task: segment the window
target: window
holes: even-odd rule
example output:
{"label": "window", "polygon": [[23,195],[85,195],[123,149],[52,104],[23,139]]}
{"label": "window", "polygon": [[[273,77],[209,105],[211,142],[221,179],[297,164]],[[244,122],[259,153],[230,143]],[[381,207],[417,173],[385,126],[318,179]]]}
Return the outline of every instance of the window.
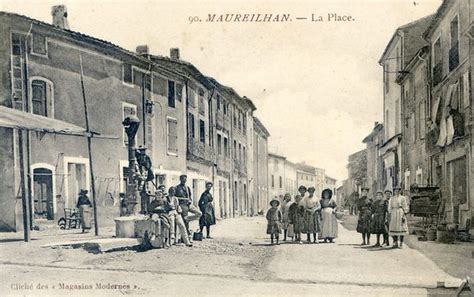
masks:
{"label": "window", "polygon": [[234,148],[234,159],[237,159],[237,143],[235,139],[234,141],[234,146],[233,144]]}
{"label": "window", "polygon": [[200,132],[200,141],[201,143],[205,143],[205,122],[203,120],[199,120],[200,126],[199,124]]}
{"label": "window", "polygon": [[226,137],[224,137],[224,153],[226,157],[229,157],[229,151],[228,142],[228,138]]}
{"label": "window", "polygon": [[281,175],[279,178],[279,188],[281,189],[283,187],[283,183]]}
{"label": "window", "polygon": [[399,100],[397,100],[399,99],[395,100],[395,113],[396,117],[395,122],[395,133],[399,133],[400,131],[400,117],[401,117]]}
{"label": "window", "polygon": [[275,184],[274,175],[271,175],[271,185],[273,189],[275,186]]}
{"label": "window", "polygon": [[442,53],[441,42],[441,38],[438,38],[433,45],[433,51],[432,49],[433,57],[434,67],[436,67],[436,65],[440,64],[442,60]]}
{"label": "window", "polygon": [[195,138],[195,123],[194,114],[190,113],[188,115],[188,136],[192,136],[190,137]]}
{"label": "window", "polygon": [[176,119],[172,118],[168,118],[167,121],[167,140],[168,152],[170,153],[177,154],[178,152],[178,136],[177,127],[178,123]]}
{"label": "window", "polygon": [[133,74],[132,65],[127,63],[122,64],[123,80],[124,83],[133,84]]}
{"label": "window", "polygon": [[16,33],[12,33],[12,54],[15,55],[21,55],[22,50],[21,41],[21,35]]}
{"label": "window", "polygon": [[239,152],[238,150],[238,158],[240,162],[242,159],[242,146],[240,142],[238,145]]}
{"label": "window", "polygon": [[224,116],[225,115],[227,115],[228,111],[228,105],[224,100],[223,105]]}
{"label": "window", "polygon": [[389,91],[389,73],[390,69],[389,64],[384,64],[384,74],[383,72],[384,85],[385,93],[388,93]]}
{"label": "window", "polygon": [[221,146],[222,139],[220,138],[222,138],[220,134],[217,134],[217,143],[218,155],[222,155],[222,151]]}
{"label": "window", "polygon": [[459,25],[458,18],[457,16],[451,21],[450,28],[450,40],[449,61],[449,70],[451,71],[455,69],[459,64]]}
{"label": "window", "polygon": [[407,192],[410,188],[410,171],[406,171],[405,174],[404,188]]}
{"label": "window", "polygon": [[219,94],[218,93],[216,97],[217,99],[217,110],[220,111],[221,109],[221,98]]}
{"label": "window", "polygon": [[32,36],[32,53],[40,55],[47,55],[47,42],[46,37],[40,34],[34,33]]}
{"label": "window", "polygon": [[39,115],[48,117],[48,103],[47,84],[45,81],[39,80],[33,80],[31,84],[32,94],[32,107],[33,113]]}
{"label": "window", "polygon": [[419,119],[418,124],[419,122],[418,134],[420,139],[424,139],[426,132],[426,105],[425,101],[419,103]]}
{"label": "window", "polygon": [[459,39],[459,27],[458,16],[457,16],[451,21],[450,28],[450,42],[451,48],[457,46]]}
{"label": "window", "polygon": [[151,76],[149,74],[145,74],[144,77],[144,84],[146,85],[144,85],[146,90],[151,91]]}
{"label": "window", "polygon": [[205,115],[205,105],[204,94],[204,90],[200,88],[199,87],[198,94],[198,106],[199,114],[204,115]]}
{"label": "window", "polygon": [[178,83],[176,85],[176,99],[180,102],[182,101],[183,91],[183,85]]}
{"label": "window", "polygon": [[245,165],[246,161],[246,149],[244,145],[243,147],[243,162]]}
{"label": "window", "polygon": [[168,84],[168,106],[171,107],[175,108],[176,104],[175,103],[175,85],[174,81],[170,81],[169,79]]}
{"label": "window", "polygon": [[[137,116],[137,107],[136,105],[124,102],[122,102],[122,120],[123,120],[127,117],[132,115]],[[125,133],[125,129],[124,127],[123,134],[123,142],[124,146],[127,146],[128,142],[127,134]]]}

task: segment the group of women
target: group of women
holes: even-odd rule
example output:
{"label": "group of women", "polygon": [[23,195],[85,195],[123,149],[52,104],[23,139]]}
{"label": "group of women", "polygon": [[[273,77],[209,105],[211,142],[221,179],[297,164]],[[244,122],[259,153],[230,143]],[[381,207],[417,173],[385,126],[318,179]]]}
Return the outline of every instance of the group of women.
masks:
{"label": "group of women", "polygon": [[[377,237],[377,241],[374,247],[380,247],[384,245],[389,246],[389,236],[393,236],[393,248],[403,248],[404,237],[408,232],[407,215],[409,211],[409,207],[408,200],[405,196],[401,195],[401,187],[395,187],[393,193],[391,190],[379,191],[376,193],[375,200],[368,198],[369,189],[365,188],[361,190],[362,194],[357,202],[358,216],[357,232],[362,233],[362,245],[370,245],[370,235],[374,233]],[[379,241],[382,234],[383,240],[382,245]]]}
{"label": "group of women", "polygon": [[271,208],[267,211],[267,234],[271,235],[271,243],[279,244],[279,235],[283,230],[283,242],[289,238],[293,241],[302,244],[301,234],[306,234],[308,243],[319,243],[320,238],[327,242],[333,243],[338,234],[336,214],[337,206],[335,202],[332,198],[333,192],[329,189],[322,190],[321,198],[315,196],[315,187],[306,188],[305,186],[300,186],[297,194],[294,198],[288,193],[284,196],[281,202],[278,198],[273,199],[270,203]]}

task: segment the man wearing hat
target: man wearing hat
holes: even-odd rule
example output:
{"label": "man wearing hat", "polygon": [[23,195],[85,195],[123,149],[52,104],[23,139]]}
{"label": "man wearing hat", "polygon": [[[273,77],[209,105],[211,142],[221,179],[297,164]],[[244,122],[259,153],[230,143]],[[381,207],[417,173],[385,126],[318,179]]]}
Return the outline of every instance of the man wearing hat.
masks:
{"label": "man wearing hat", "polygon": [[363,241],[361,245],[370,245],[370,229],[371,225],[372,207],[372,200],[368,198],[369,189],[364,186],[361,190],[361,197],[358,199],[357,204],[358,214],[359,212],[358,222],[356,231],[362,234]]}
{"label": "man wearing hat", "polygon": [[180,183],[176,187],[176,196],[178,199],[179,204],[182,210],[181,214],[184,220],[188,234],[188,235],[192,241],[192,233],[189,227],[189,222],[196,220],[200,218],[202,214],[200,210],[195,206],[193,204],[191,190],[186,184],[187,180],[187,176],[188,175],[184,174],[180,176]]}
{"label": "man wearing hat", "polygon": [[147,182],[154,182],[154,174],[152,168],[152,164],[151,159],[146,153],[147,148],[141,144],[136,151],[135,154],[137,161],[139,172],[142,178],[139,183],[139,188],[141,199],[141,208],[143,213],[148,213],[148,208],[150,201],[150,196],[152,196],[147,190]]}

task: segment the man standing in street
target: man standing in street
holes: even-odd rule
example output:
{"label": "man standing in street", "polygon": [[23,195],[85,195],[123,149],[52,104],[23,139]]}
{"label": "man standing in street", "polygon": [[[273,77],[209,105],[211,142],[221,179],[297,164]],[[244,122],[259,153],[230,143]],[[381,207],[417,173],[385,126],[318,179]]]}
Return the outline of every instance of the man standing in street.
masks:
{"label": "man standing in street", "polygon": [[189,222],[199,219],[202,215],[201,211],[197,207],[193,205],[192,197],[190,188],[186,185],[187,179],[187,175],[184,174],[180,176],[180,184],[176,186],[176,197],[178,198],[179,204],[182,210],[181,214],[184,220],[188,234],[188,235],[192,241],[192,233],[189,227]]}

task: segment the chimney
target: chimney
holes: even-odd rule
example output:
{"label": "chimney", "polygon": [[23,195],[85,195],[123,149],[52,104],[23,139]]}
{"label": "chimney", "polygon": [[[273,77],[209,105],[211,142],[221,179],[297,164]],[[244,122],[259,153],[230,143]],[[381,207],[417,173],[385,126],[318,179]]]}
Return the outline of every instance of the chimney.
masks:
{"label": "chimney", "polygon": [[170,58],[174,60],[179,60],[180,58],[180,53],[179,48],[171,48],[170,51]]}
{"label": "chimney", "polygon": [[52,19],[52,24],[62,29],[70,29],[69,24],[67,18],[67,9],[65,5],[55,5],[57,6],[53,6],[51,12],[53,20]]}
{"label": "chimney", "polygon": [[149,53],[149,49],[148,45],[140,45],[136,47],[136,53],[140,55],[148,55]]}

